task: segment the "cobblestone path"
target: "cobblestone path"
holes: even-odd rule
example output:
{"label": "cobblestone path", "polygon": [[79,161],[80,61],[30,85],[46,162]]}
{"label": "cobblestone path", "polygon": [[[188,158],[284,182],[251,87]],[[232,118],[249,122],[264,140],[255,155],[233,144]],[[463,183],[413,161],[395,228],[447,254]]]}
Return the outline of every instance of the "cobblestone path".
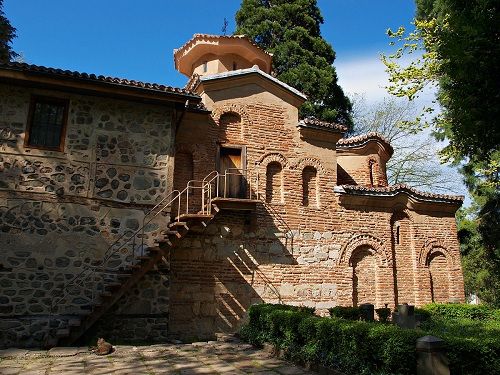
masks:
{"label": "cobblestone path", "polygon": [[113,354],[106,356],[98,356],[89,352],[87,348],[54,348],[48,351],[32,351],[17,349],[0,350],[0,375],[41,375],[56,374],[60,375],[83,374],[129,374],[133,375],[180,374],[283,374],[313,374],[285,361],[270,357],[266,352],[256,349],[249,344],[218,342],[213,342],[173,345],[129,346],[118,346]]}

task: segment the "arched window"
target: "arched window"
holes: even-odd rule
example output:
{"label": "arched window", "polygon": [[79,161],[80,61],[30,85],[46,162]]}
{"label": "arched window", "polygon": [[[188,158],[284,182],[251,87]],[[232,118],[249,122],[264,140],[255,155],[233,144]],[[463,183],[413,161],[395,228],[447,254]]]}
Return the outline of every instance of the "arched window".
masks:
{"label": "arched window", "polygon": [[283,194],[282,167],[279,162],[274,161],[267,164],[266,175],[266,201],[270,203],[283,202]]}
{"label": "arched window", "polygon": [[376,296],[377,292],[376,287],[377,283],[376,279],[377,273],[377,265],[374,251],[371,247],[366,245],[367,246],[361,246],[354,251],[351,257],[350,262],[352,269],[352,298],[353,306],[357,306],[364,303],[376,304]]}
{"label": "arched window", "polygon": [[429,255],[428,262],[429,272],[430,278],[431,292],[432,302],[439,303],[445,303],[449,302],[449,276],[447,259],[446,258],[442,251],[436,250]]}
{"label": "arched window", "polygon": [[221,115],[219,122],[220,126],[220,136],[221,140],[231,142],[241,141],[243,139],[241,118],[239,114],[233,112],[229,112]]}
{"label": "arched window", "polygon": [[303,206],[308,206],[317,207],[319,206],[318,188],[318,180],[316,167],[308,166],[303,169],[302,176],[302,202]]}

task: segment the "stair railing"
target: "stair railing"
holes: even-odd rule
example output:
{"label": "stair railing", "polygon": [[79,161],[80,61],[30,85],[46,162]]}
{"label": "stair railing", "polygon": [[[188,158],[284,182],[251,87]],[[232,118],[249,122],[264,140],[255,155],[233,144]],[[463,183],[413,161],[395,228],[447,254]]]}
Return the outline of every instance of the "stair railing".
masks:
{"label": "stair railing", "polygon": [[[46,345],[50,337],[51,322],[56,306],[68,296],[70,288],[75,284],[82,285],[90,279],[95,281],[97,274],[102,282],[105,275],[116,275],[116,273],[106,272],[106,263],[119,251],[132,242],[131,251],[132,259],[136,260],[137,239],[140,238],[140,253],[144,256],[146,232],[147,226],[158,216],[170,208],[169,213],[172,214],[172,208],[175,208],[177,214],[175,219],[179,222],[181,218],[182,204],[185,201],[185,213],[189,215],[190,203],[193,196],[193,191],[197,190],[201,190],[201,208],[200,213],[206,215],[212,215],[212,201],[214,198],[221,197],[220,184],[222,177],[224,180],[224,196],[227,196],[227,183],[231,176],[237,175],[245,179],[248,183],[248,198],[252,198],[252,184],[251,179],[248,179],[248,170],[235,168],[231,168],[226,170],[223,175],[216,171],[211,172],[202,180],[192,180],[188,182],[186,187],[182,191],[176,190],[171,191],[168,195],[161,199],[153,208],[144,215],[141,227],[131,233],[127,230],[111,244],[104,253],[103,258],[94,264],[84,265],[79,273],[66,283],[53,292],[54,297],[58,297],[52,301],[49,312],[48,332],[46,338]],[[97,293],[95,287],[92,287],[92,304],[94,304]],[[256,186],[258,187],[258,174]],[[259,197],[258,191],[256,196]]]}

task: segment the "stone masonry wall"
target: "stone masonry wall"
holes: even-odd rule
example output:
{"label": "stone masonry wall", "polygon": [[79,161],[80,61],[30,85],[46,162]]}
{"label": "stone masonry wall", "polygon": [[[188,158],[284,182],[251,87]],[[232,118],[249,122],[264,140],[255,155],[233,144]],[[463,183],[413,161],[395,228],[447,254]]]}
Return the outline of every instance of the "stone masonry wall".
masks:
{"label": "stone masonry wall", "polygon": [[[2,346],[35,346],[43,344],[50,318],[52,332],[67,326],[68,322],[86,311],[98,297],[104,285],[117,280],[122,268],[133,260],[130,245],[119,243],[106,265],[107,273],[85,271],[87,276],[65,288],[64,300],[54,297],[58,290],[85,269],[95,267],[112,244],[123,235],[137,230],[142,224],[145,213],[172,189],[167,177],[172,174],[170,167],[173,150],[172,129],[172,109],[164,105],[152,105],[51,91],[0,85],[0,342]],[[31,94],[69,99],[69,109],[64,152],[46,151],[23,146]],[[139,326],[149,319],[165,322],[168,316],[168,303],[164,283],[158,283],[153,290],[146,279],[143,284],[121,299],[129,306],[141,305],[140,314],[133,309],[116,312],[132,325],[136,322]],[[162,217],[146,227],[145,243],[150,245],[167,218]],[[161,307],[147,303],[152,292],[153,298]],[[150,280],[160,277],[152,274]]]}

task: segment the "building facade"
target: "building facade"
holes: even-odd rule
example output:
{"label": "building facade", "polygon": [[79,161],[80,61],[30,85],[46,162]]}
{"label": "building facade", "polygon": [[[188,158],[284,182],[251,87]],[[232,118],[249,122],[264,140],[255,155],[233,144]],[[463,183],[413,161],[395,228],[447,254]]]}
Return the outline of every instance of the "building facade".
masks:
{"label": "building facade", "polygon": [[217,332],[235,332],[244,321],[246,309],[253,303],[268,302],[298,304],[314,307],[320,312],[332,306],[373,303],[377,306],[465,300],[454,214],[463,201],[458,197],[420,192],[402,185],[388,187],[385,166],[394,151],[383,137],[374,133],[346,139],[344,126],[298,117],[298,110],[306,96],[271,76],[271,56],[242,36],[196,35],[173,54],[176,68],[190,79],[184,89],[12,63],[0,67],[0,341],[6,346],[37,346],[74,343],[96,335],[128,341],[164,341],[171,338],[190,340],[210,338]]}

